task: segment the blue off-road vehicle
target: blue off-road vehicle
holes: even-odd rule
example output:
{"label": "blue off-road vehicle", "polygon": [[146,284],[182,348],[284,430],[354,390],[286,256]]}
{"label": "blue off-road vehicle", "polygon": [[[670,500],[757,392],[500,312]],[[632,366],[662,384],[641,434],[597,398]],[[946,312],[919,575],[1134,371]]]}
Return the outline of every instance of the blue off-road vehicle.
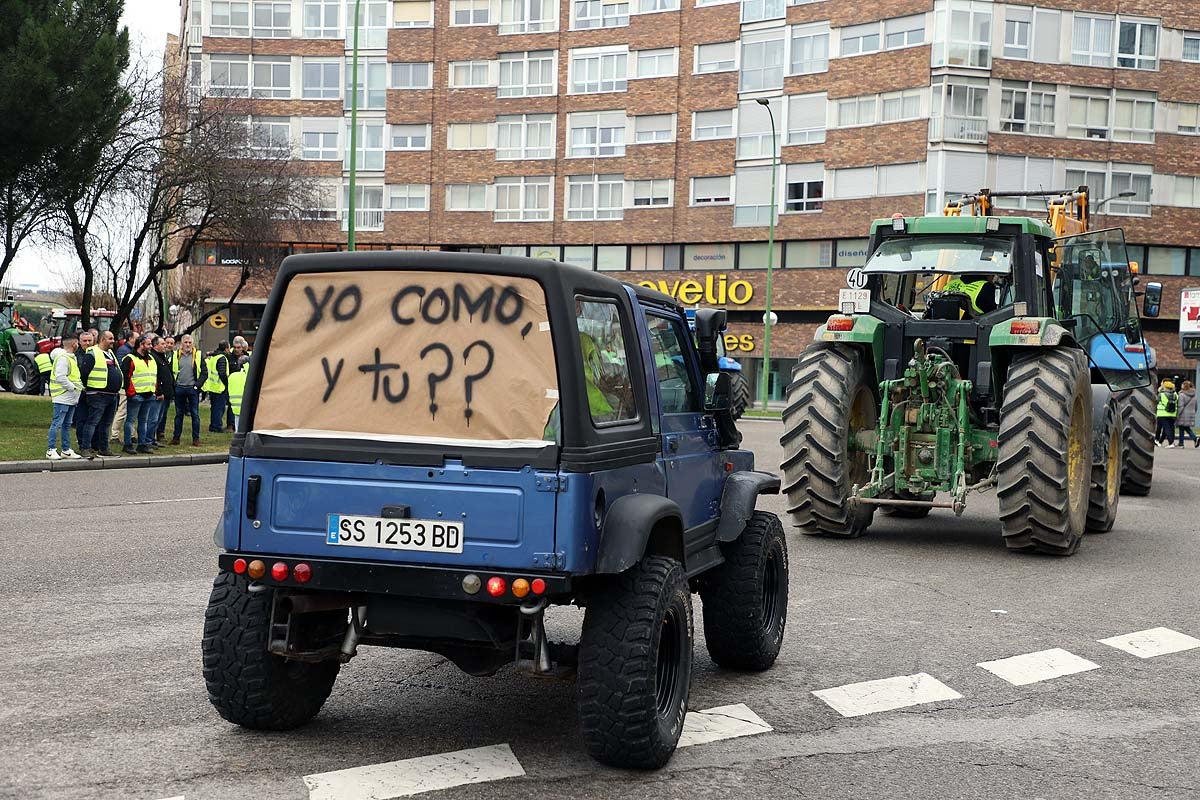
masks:
{"label": "blue off-road vehicle", "polygon": [[[577,672],[579,723],[591,754],[612,766],[654,768],[668,761],[683,727],[692,676],[693,624],[691,593],[701,593],[706,647],[718,665],[757,671],[772,666],[781,645],[787,612],[789,560],[778,517],[755,509],[759,494],[779,492],[779,478],[756,470],[730,415],[730,378],[718,368],[717,338],[725,323],[723,310],[698,310],[693,340],[683,309],[671,297],[574,267],[532,259],[427,252],[298,255],[284,260],[263,319],[229,462],[224,515],[216,533],[220,569],[207,610],[203,643],[204,672],[210,699],[223,717],[248,728],[289,730],[318,714],[342,666],[365,644],[439,653],[472,675],[489,675],[510,664],[533,673]],[[545,610],[566,603],[586,608],[578,645],[547,642]]]}

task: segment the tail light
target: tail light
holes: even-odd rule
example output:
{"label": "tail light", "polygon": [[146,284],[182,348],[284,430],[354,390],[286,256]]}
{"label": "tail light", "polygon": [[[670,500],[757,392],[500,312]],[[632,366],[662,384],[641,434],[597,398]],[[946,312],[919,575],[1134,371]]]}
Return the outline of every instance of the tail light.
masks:
{"label": "tail light", "polygon": [[849,331],[853,329],[855,320],[851,317],[831,317],[825,326],[828,331]]}
{"label": "tail light", "polygon": [[248,565],[246,560],[242,558],[237,558],[233,563],[232,567],[235,574],[241,575],[246,573]]}
{"label": "tail light", "polygon": [[283,581],[287,579],[289,572],[289,568],[287,564],[283,562],[276,562],[271,569],[271,577],[276,581]]}
{"label": "tail light", "polygon": [[1140,353],[1145,353],[1145,348],[1143,344],[1125,344],[1124,348],[1125,352]]}
{"label": "tail light", "polygon": [[307,563],[299,563],[293,568],[292,573],[294,579],[299,583],[308,583],[312,576],[312,569]]}
{"label": "tail light", "polygon": [[1016,335],[1030,335],[1039,333],[1040,329],[1040,322],[1031,320],[1016,320],[1011,323],[1010,333]]}
{"label": "tail light", "polygon": [[251,561],[247,567],[247,574],[249,578],[256,580],[262,578],[266,572],[266,566],[263,561],[256,559]]}
{"label": "tail light", "polygon": [[499,597],[505,593],[507,586],[504,578],[498,576],[494,576],[488,579],[486,586],[487,592],[494,597]]}
{"label": "tail light", "polygon": [[546,589],[545,581],[540,578],[535,578],[531,583],[531,589],[535,595],[543,595]]}

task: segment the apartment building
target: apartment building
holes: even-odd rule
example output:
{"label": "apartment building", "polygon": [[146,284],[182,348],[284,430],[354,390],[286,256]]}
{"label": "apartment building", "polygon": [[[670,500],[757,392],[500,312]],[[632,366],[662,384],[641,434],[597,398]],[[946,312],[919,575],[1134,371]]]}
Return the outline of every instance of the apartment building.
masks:
{"label": "apartment building", "polygon": [[[1038,4],[968,0],[563,0],[360,0],[358,84],[349,87],[354,0],[184,0],[180,49],[195,96],[249,96],[252,128],[264,148],[289,148],[322,182],[317,241],[281,243],[281,253],[333,249],[345,242],[350,94],[358,94],[356,231],[359,247],[417,247],[495,252],[561,260],[664,288],[686,303],[717,303],[731,309],[733,354],[758,370],[769,220],[777,215],[773,306],[781,321],[773,331],[771,393],[778,396],[793,359],[833,304],[847,268],[864,264],[869,222],[892,213],[939,213],[947,197],[989,186],[1000,191],[1090,185],[1105,226],[1124,226],[1132,258],[1169,287],[1164,309],[1172,315],[1178,289],[1200,277],[1200,2],[1190,0],[1044,0]],[[196,253],[218,296],[228,277],[226,246],[217,241]],[[232,328],[253,334],[264,287],[250,289],[234,312]],[[1184,367],[1170,320],[1151,333],[1167,365]],[[1031,198],[1009,204],[1013,213],[1042,214],[1044,203]]]}

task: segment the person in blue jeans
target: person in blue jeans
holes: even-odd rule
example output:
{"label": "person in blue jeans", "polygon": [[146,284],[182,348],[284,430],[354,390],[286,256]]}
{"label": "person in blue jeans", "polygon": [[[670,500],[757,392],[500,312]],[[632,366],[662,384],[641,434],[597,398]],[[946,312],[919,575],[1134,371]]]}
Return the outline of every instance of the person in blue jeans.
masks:
{"label": "person in blue jeans", "polygon": [[[151,445],[152,432],[151,427],[152,405],[157,401],[158,385],[158,366],[151,355],[152,337],[147,335],[137,341],[135,350],[126,356],[122,364],[127,398],[127,413],[123,434],[123,451],[127,454],[141,453],[146,455],[154,451]],[[133,444],[132,437],[135,426],[137,430],[137,448]]]}
{"label": "person in blue jeans", "polygon": [[186,334],[180,339],[179,348],[171,354],[171,367],[175,382],[175,409],[174,431],[170,444],[175,445],[180,444],[184,416],[189,416],[191,420],[192,446],[200,446],[200,424],[199,389],[203,384],[206,377],[202,354],[195,350],[193,337]]}
{"label": "person in blue jeans", "polygon": [[[52,400],[53,417],[48,433],[47,458],[53,460],[64,458],[77,459],[82,457],[71,449],[70,440],[73,418],[83,389],[83,385],[75,355],[79,342],[76,334],[67,331],[62,338],[62,347],[54,350],[51,355],[52,363],[51,380],[49,389]],[[61,455],[56,448],[57,439],[61,439]]]}

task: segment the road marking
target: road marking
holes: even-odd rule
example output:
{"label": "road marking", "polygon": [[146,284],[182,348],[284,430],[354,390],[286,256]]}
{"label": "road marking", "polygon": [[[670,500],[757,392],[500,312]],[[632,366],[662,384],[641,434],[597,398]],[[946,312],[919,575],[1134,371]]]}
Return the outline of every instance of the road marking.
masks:
{"label": "road marking", "polygon": [[991,661],[983,662],[975,665],[1016,686],[1026,685],[1067,675],[1098,669],[1099,665],[1060,648],[1055,648]]}
{"label": "road marking", "polygon": [[451,788],[462,785],[481,783],[507,778],[524,776],[525,772],[507,744],[501,744],[304,776],[311,800],[384,800]]}
{"label": "road marking", "polygon": [[212,496],[210,497],[176,498],[166,499],[146,500],[124,501],[123,505],[131,505],[154,504],[184,502],[206,501],[213,500],[223,500],[224,496]]}
{"label": "road marking", "polygon": [[1200,640],[1165,627],[1158,627],[1133,633],[1103,639],[1099,642],[1145,659],[1166,654],[1184,651],[1200,647]]}
{"label": "road marking", "polygon": [[736,704],[711,708],[701,711],[687,713],[682,732],[678,744],[679,748],[722,740],[770,732],[774,729],[744,704]]}
{"label": "road marking", "polygon": [[918,674],[857,683],[811,692],[845,717],[854,717],[916,705],[962,698],[961,694],[926,673]]}

